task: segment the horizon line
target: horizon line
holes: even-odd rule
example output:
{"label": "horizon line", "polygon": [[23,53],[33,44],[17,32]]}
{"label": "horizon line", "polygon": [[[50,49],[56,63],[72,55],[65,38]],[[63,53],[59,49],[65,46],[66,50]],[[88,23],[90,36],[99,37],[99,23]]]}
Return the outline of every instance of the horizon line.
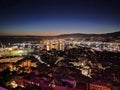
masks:
{"label": "horizon line", "polygon": [[44,35],[38,35],[32,34],[34,35],[26,34],[28,35],[20,34],[1,34],[0,36],[39,36],[43,37],[47,36],[45,37],[49,36],[53,37],[51,36],[57,36],[70,34],[85,34],[89,35],[90,34],[97,34],[95,35],[103,34],[107,34],[111,33],[120,32],[120,30],[118,31],[109,32],[99,33],[82,33],[78,32],[78,33],[77,32],[73,33],[65,33],[53,35],[54,34],[49,35],[51,34],[47,35],[48,34]]}

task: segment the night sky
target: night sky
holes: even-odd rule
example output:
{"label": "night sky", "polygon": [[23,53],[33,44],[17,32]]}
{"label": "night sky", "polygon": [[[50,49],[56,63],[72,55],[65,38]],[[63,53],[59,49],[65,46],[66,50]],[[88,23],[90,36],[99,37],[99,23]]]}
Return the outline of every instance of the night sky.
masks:
{"label": "night sky", "polygon": [[0,0],[0,35],[54,35],[72,33],[108,33],[113,32],[120,31],[120,5],[119,0]]}

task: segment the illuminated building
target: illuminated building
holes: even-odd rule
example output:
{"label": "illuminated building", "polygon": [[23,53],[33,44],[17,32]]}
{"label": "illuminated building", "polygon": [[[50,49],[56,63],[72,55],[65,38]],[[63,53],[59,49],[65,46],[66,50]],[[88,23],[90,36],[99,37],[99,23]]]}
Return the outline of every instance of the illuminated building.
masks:
{"label": "illuminated building", "polygon": [[49,50],[53,49],[60,50],[64,50],[65,46],[65,44],[64,40],[60,39],[57,40],[55,39],[53,40],[46,40],[44,41],[44,45],[46,45],[46,49]]}

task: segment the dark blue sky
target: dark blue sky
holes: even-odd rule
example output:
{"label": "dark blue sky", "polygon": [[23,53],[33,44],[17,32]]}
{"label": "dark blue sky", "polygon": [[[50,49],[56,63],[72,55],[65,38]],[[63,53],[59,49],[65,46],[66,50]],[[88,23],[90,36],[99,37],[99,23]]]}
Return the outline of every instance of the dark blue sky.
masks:
{"label": "dark blue sky", "polygon": [[0,3],[0,35],[52,35],[68,33],[102,33],[120,31],[120,9],[119,0],[1,0]]}

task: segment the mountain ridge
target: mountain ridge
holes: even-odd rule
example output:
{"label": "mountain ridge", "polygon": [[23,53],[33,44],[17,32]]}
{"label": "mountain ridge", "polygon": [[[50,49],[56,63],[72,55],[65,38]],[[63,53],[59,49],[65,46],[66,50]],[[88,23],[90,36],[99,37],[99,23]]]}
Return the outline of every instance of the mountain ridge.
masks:
{"label": "mountain ridge", "polygon": [[53,36],[35,36],[31,35],[21,36],[0,36],[0,42],[4,43],[11,42],[19,42],[34,41],[46,40],[51,39],[51,40],[54,39],[63,39],[76,38],[80,40],[89,41],[95,41],[110,42],[119,42],[120,44],[120,31],[111,33],[99,34],[90,34],[76,33],[68,34],[64,34]]}
{"label": "mountain ridge", "polygon": [[53,36],[49,35],[51,36],[46,35],[48,36],[43,35],[45,36],[39,35],[35,36],[37,35],[0,35],[0,37],[3,36],[3,37],[6,36],[4,37],[8,36],[13,37],[11,36],[18,37],[53,37],[58,36],[71,35],[97,35],[95,36],[99,35],[97,36],[102,35],[114,35],[115,34],[120,35],[120,31],[116,31],[116,32],[107,33],[99,34],[89,33],[91,34],[87,33],[74,33],[66,34],[62,34]]}

